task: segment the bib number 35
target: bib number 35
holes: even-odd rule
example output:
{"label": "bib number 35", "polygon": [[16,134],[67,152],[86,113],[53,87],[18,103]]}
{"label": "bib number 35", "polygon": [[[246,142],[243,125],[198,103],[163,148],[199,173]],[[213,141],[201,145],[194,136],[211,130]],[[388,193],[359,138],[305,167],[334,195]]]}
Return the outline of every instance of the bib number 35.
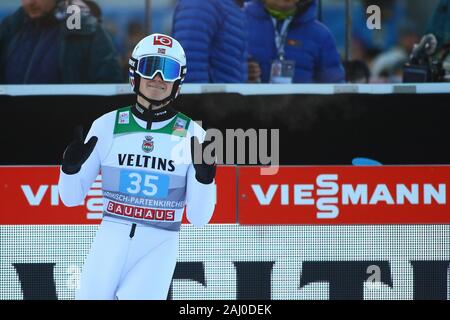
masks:
{"label": "bib number 35", "polygon": [[168,190],[168,176],[152,173],[146,173],[126,170],[122,170],[120,176],[120,192],[125,193],[132,195],[139,196],[157,198],[163,198],[167,196]]}

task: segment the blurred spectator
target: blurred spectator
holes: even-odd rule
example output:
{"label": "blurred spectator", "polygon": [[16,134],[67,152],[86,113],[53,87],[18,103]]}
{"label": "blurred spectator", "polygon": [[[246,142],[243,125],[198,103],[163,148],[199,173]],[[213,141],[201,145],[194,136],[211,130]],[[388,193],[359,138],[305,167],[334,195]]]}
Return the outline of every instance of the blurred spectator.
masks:
{"label": "blurred spectator", "polygon": [[96,18],[97,18],[98,22],[102,23],[102,11],[100,7],[95,1],[89,0],[82,0],[88,7],[91,14]]}
{"label": "blurred spectator", "polygon": [[249,55],[260,64],[262,82],[269,82],[272,70],[276,68],[275,61],[282,60],[295,62],[294,72],[292,82],[297,83],[335,83],[344,81],[344,70],[336,46],[334,39],[328,28],[316,19],[317,0],[253,0],[245,4],[245,10],[248,19],[249,43]]}
{"label": "blurred spectator", "polygon": [[382,51],[378,49],[374,48],[366,48],[363,43],[356,38],[353,37],[351,40],[351,59],[354,60],[361,60],[365,62],[368,66],[372,65],[373,60],[380,54],[382,53]]}
{"label": "blurred spectator", "polygon": [[369,83],[371,74],[369,69],[365,62],[360,60],[352,60],[350,61],[346,61],[344,62],[344,66],[346,77],[346,82],[351,83],[359,83],[363,84],[365,83]]}
{"label": "blurred spectator", "polygon": [[[92,83],[113,83],[122,81],[120,70],[113,45],[109,37],[96,17],[91,14],[88,6],[80,0],[69,1],[51,0],[22,0],[22,6],[13,14],[4,19],[0,26],[0,83],[19,84]],[[69,29],[66,22],[68,17],[66,6],[70,4],[78,5],[81,10],[81,28]]]}
{"label": "blurred spectator", "polygon": [[441,0],[437,7],[434,13],[429,27],[426,33],[431,33],[435,35],[438,42],[438,51],[447,44],[450,44],[450,0]]}
{"label": "blurred spectator", "polygon": [[133,21],[128,23],[127,30],[127,36],[125,40],[124,53],[121,58],[121,65],[123,76],[123,81],[127,82],[129,78],[129,59],[131,56],[133,50],[137,43],[142,39],[148,35],[145,32],[143,24],[135,21]]}
{"label": "blurred spectator", "polygon": [[262,74],[260,66],[258,62],[251,56],[249,56],[248,61],[248,82],[253,83],[260,83],[262,82],[261,77]]}
{"label": "blurred spectator", "polygon": [[245,17],[238,3],[234,0],[179,0],[174,14],[173,27],[173,37],[179,41],[186,52],[188,73],[185,81],[193,83],[241,83],[247,81],[247,42]]}
{"label": "blurred spectator", "polygon": [[373,61],[371,65],[372,76],[373,76],[372,82],[382,82],[397,83],[402,82],[402,69],[405,63],[409,62],[409,56],[412,51],[414,44],[420,41],[420,38],[416,29],[412,23],[402,27],[399,33],[400,37],[399,43],[393,48],[378,55]]}
{"label": "blurred spectator", "polygon": [[134,47],[142,38],[147,36],[148,34],[145,32],[143,24],[139,22],[133,21],[128,23],[127,28],[127,37],[126,42],[127,40],[127,45]]}

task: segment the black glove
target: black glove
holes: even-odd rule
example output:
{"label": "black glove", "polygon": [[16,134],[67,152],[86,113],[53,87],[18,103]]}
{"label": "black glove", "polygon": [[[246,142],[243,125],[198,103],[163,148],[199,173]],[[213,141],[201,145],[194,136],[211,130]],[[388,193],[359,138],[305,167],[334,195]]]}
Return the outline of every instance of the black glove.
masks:
{"label": "black glove", "polygon": [[80,170],[83,163],[87,160],[94,149],[98,139],[96,136],[91,137],[88,142],[84,145],[84,139],[83,130],[82,126],[77,126],[74,131],[74,141],[71,142],[66,149],[63,155],[62,166],[62,171],[66,174],[76,174]]}
{"label": "black glove", "polygon": [[195,137],[191,137],[191,156],[192,160],[196,173],[196,179],[201,183],[206,184],[210,184],[214,179],[216,171],[216,166],[215,162],[212,164],[207,164],[203,158],[203,151],[205,147],[209,145],[213,141],[206,141],[202,144],[200,144],[198,138],[194,136]]}

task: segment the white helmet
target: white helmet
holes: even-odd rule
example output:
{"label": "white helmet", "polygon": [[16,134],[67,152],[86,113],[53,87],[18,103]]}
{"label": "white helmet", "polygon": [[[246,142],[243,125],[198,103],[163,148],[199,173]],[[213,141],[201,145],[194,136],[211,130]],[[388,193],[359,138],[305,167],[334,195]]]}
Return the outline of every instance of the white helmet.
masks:
{"label": "white helmet", "polygon": [[[183,82],[186,74],[186,56],[182,47],[178,41],[169,36],[155,33],[143,38],[135,47],[129,60],[129,80],[134,92],[142,97],[153,105],[159,105],[169,101],[173,101],[176,97],[178,93],[178,89]],[[163,100],[153,100],[143,95],[139,90],[141,77],[148,79],[154,78],[158,72],[164,81],[175,82],[173,88],[172,92],[168,97]]]}

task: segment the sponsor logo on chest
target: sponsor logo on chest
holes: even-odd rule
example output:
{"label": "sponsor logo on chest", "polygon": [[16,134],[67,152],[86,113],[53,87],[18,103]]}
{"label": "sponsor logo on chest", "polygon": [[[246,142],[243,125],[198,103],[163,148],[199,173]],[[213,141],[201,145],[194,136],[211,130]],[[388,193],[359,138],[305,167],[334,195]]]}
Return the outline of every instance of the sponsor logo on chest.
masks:
{"label": "sponsor logo on chest", "polygon": [[145,136],[145,140],[144,138],[142,145],[142,150],[147,153],[152,152],[154,149],[154,144],[153,137],[151,136]]}

